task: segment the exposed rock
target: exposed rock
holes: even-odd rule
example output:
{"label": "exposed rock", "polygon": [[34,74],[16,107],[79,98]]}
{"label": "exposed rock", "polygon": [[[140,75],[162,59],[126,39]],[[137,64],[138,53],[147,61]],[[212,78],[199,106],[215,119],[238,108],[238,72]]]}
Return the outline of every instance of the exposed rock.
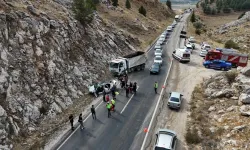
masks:
{"label": "exposed rock", "polygon": [[29,5],[28,7],[27,5],[27,10],[33,15],[38,16],[39,14],[37,10],[31,5]]}
{"label": "exposed rock", "polygon": [[241,112],[242,117],[243,116],[245,116],[249,117],[250,115],[250,111],[248,112]]}
{"label": "exposed rock", "polygon": [[247,127],[246,125],[240,125],[242,126],[237,126],[232,129],[235,130],[241,131]]}
{"label": "exposed rock", "polygon": [[250,67],[246,67],[242,69],[241,72],[242,74],[248,77],[250,77]]}
{"label": "exposed rock", "polygon": [[215,111],[216,110],[215,106],[210,106],[208,110],[208,111],[212,112],[210,111]]}
{"label": "exposed rock", "polygon": [[242,93],[239,98],[239,101],[243,103],[244,104],[250,104],[250,95],[245,93]]}
{"label": "exposed rock", "polygon": [[228,107],[226,111],[229,112],[233,111],[238,107],[236,106],[230,106],[229,109]]}

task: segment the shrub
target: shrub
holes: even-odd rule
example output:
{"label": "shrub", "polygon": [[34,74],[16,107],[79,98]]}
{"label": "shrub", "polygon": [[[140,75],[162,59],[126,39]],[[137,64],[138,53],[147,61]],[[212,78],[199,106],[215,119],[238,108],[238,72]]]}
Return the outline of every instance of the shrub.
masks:
{"label": "shrub", "polygon": [[217,9],[213,8],[211,14],[214,15],[216,14],[216,10]]}
{"label": "shrub", "polygon": [[92,21],[93,17],[93,13],[96,8],[94,2],[91,0],[74,0],[73,2],[72,9],[74,13],[75,18],[80,22],[83,24],[87,23]]}
{"label": "shrub", "polygon": [[224,47],[226,48],[230,48],[239,49],[239,48],[238,44],[231,40],[229,40],[225,43]]}
{"label": "shrub", "polygon": [[200,29],[196,29],[195,32],[198,36],[199,35],[201,34],[201,30]]}
{"label": "shrub", "polygon": [[237,18],[240,19],[245,15],[245,12],[244,12]]}
{"label": "shrub", "polygon": [[118,0],[112,0],[112,5],[116,7],[119,5],[118,2]]}
{"label": "shrub", "polygon": [[200,22],[194,22],[193,25],[196,29],[201,29],[202,27],[202,23]]}
{"label": "shrub", "polygon": [[194,23],[196,19],[195,17],[195,13],[193,12],[190,19],[191,22]]}
{"label": "shrub", "polygon": [[126,0],[126,8],[129,9],[131,8],[131,5],[129,0]]}
{"label": "shrub", "polygon": [[145,16],[146,18],[146,10],[142,5],[139,9],[139,13]]}
{"label": "shrub", "polygon": [[227,7],[225,7],[225,9],[224,7],[222,11],[225,13],[230,13],[231,11],[231,9]]}
{"label": "shrub", "polygon": [[186,134],[185,137],[187,143],[190,144],[197,144],[201,142],[201,139],[198,134],[198,131],[196,130],[191,131],[190,129],[189,129]]}
{"label": "shrub", "polygon": [[224,75],[226,78],[229,84],[233,84],[231,83],[235,82],[236,77],[238,76],[238,72],[236,71],[228,71],[230,72],[226,72]]}

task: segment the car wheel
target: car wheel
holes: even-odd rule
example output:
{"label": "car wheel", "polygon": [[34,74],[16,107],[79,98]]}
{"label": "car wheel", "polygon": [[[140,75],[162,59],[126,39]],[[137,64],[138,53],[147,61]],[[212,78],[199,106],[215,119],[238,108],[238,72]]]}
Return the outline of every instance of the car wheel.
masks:
{"label": "car wheel", "polygon": [[222,67],[221,70],[224,71],[227,69]]}
{"label": "car wheel", "polygon": [[205,68],[210,68],[210,66],[209,65],[205,65]]}

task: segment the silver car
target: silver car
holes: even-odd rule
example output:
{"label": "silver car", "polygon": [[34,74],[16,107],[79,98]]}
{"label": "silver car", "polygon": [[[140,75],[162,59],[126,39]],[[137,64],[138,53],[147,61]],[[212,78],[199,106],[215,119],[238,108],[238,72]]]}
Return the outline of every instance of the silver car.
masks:
{"label": "silver car", "polygon": [[177,92],[172,92],[171,91],[170,96],[168,100],[168,104],[167,104],[169,108],[178,109],[180,109],[182,101],[182,97],[183,95]]}
{"label": "silver car", "polygon": [[155,150],[176,150],[177,140],[177,136],[175,132],[171,130],[167,129],[159,129],[156,135],[157,136],[156,139],[156,143],[154,149]]}

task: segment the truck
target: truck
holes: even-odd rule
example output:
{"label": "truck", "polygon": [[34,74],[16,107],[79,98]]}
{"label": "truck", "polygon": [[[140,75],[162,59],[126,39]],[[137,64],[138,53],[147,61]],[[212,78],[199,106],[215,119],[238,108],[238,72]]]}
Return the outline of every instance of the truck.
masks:
{"label": "truck", "polygon": [[225,49],[221,48],[217,48],[214,50],[209,50],[204,59],[206,60],[204,61],[213,60],[223,60],[227,62],[230,62],[234,68],[238,67],[239,66],[243,67],[247,66],[248,60],[248,55],[246,54],[241,54],[236,51],[237,50],[231,49]]}
{"label": "truck", "polygon": [[145,52],[140,51],[136,51],[136,52],[122,57],[118,57],[118,58],[113,60],[109,62],[109,71],[115,76],[119,76],[135,71],[144,70],[147,59]]}

